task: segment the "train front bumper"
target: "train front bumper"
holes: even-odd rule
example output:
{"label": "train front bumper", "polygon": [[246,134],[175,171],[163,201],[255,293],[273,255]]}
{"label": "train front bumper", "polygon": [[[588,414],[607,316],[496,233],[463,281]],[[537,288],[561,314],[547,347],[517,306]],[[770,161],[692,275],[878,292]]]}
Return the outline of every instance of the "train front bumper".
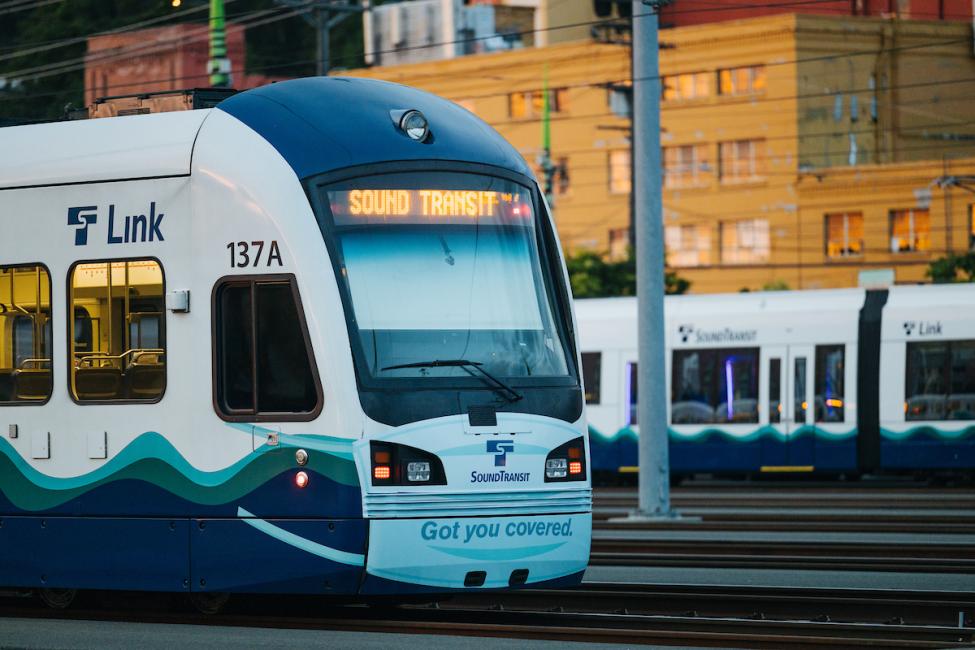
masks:
{"label": "train front bumper", "polygon": [[590,549],[592,515],[588,513],[489,517],[457,517],[371,520],[366,567],[367,576],[361,593],[396,593],[449,591],[457,589],[500,588],[578,583],[587,565]]}

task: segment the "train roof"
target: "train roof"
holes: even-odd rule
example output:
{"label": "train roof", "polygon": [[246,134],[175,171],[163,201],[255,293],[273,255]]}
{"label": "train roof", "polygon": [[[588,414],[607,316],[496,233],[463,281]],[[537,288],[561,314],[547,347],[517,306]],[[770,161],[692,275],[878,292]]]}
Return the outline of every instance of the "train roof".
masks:
{"label": "train roof", "polygon": [[193,144],[198,131],[209,111],[197,110],[113,118],[56,122],[0,128],[0,190],[19,187],[181,175],[189,175]]}
{"label": "train roof", "polygon": [[[865,289],[839,289],[788,291],[773,291],[715,294],[692,294],[666,297],[668,318],[702,315],[712,316],[717,314],[787,312],[792,313],[846,310],[859,310],[864,303]],[[620,297],[577,300],[575,304],[580,318],[610,320],[636,317],[636,297]]]}
{"label": "train roof", "polygon": [[[457,161],[479,163],[508,169],[532,177],[532,172],[522,156],[490,126],[465,109],[438,96],[397,84],[365,78],[317,77],[282,82],[239,93],[210,109],[4,127],[0,131],[0,189],[34,186],[181,175],[190,175],[194,141],[211,110],[224,110],[258,133],[277,150],[300,179],[344,168],[391,161]],[[412,140],[400,131],[391,114],[409,109],[421,110],[430,124],[431,137],[423,144]]]}
{"label": "train roof", "polygon": [[[481,163],[517,171],[531,178],[532,173],[523,157],[489,125],[459,105],[429,93],[394,83],[365,78],[315,77],[276,83],[238,94],[222,102],[218,107],[245,123],[271,143],[301,178],[349,167],[389,161],[461,161]],[[422,144],[410,139],[398,129],[390,113],[411,109],[420,110],[428,120],[432,137]]]}

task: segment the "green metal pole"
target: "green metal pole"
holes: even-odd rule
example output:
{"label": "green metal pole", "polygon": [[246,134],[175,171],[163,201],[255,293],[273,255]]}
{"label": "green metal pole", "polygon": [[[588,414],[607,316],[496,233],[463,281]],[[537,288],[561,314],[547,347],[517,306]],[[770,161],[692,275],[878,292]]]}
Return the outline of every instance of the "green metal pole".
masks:
{"label": "green metal pole", "polygon": [[555,168],[551,156],[550,109],[548,81],[548,69],[546,64],[543,78],[542,101],[542,151],[539,162],[544,178],[544,191],[549,207],[553,208],[554,198],[554,176]]}
{"label": "green metal pole", "polygon": [[210,59],[208,63],[208,70],[210,74],[210,84],[214,87],[229,87],[231,83],[231,70],[230,61],[227,57],[224,0],[211,0],[209,25],[210,31]]}

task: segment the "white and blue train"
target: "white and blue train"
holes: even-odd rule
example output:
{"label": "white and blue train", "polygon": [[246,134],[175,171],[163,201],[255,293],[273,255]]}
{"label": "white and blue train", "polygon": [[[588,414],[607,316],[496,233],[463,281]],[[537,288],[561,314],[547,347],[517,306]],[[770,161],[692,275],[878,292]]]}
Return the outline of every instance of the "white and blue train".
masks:
{"label": "white and blue train", "polygon": [[[674,474],[710,473],[743,474],[808,472],[853,475],[876,472],[975,474],[975,284],[895,286],[887,290],[849,289],[666,297],[665,313],[670,467]],[[636,471],[638,426],[636,420],[636,302],[634,298],[576,300],[594,471],[614,473]]]}
{"label": "white and blue train", "polygon": [[320,78],[285,82],[231,96],[210,109],[0,128],[0,586],[37,589],[52,603],[64,604],[76,589],[152,590],[206,594],[238,592],[402,594],[579,583],[590,552],[591,492],[587,429],[567,277],[554,225],[524,158],[485,123],[456,104],[399,85],[360,79]]}

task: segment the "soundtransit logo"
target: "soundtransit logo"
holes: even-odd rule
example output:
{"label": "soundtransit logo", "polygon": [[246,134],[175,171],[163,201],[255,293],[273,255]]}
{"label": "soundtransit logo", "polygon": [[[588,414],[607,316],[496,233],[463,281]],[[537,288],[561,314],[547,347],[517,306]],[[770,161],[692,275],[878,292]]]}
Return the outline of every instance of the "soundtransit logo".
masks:
{"label": "soundtransit logo", "polygon": [[486,447],[487,453],[495,455],[494,464],[497,468],[506,466],[506,457],[508,452],[513,453],[514,449],[514,442],[509,440],[488,440]]}

